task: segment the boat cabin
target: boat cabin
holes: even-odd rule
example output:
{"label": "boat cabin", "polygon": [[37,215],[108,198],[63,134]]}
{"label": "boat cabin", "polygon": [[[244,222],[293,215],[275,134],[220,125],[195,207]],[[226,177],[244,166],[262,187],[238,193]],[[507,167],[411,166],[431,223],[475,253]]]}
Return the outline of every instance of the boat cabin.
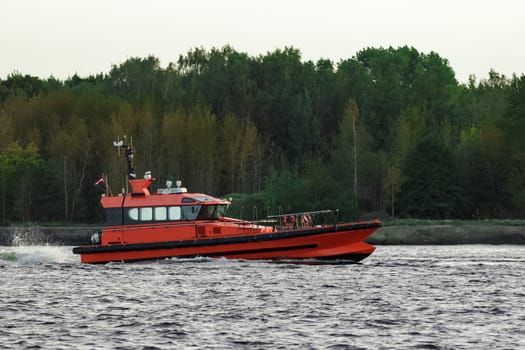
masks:
{"label": "boat cabin", "polygon": [[124,195],[116,196],[102,196],[101,203],[105,210],[106,218],[105,226],[114,226],[155,223],[189,221],[202,220],[215,220],[224,217],[230,202],[207,195],[198,193],[187,193],[187,189],[180,187],[159,189],[155,194],[150,194],[148,188],[154,179],[148,181],[140,180],[130,180],[133,192]]}

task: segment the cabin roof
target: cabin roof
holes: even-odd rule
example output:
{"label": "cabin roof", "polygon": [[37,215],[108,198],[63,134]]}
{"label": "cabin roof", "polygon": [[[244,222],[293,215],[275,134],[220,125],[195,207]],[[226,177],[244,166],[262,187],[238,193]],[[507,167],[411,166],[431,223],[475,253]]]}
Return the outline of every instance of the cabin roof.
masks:
{"label": "cabin roof", "polygon": [[190,205],[197,205],[230,204],[230,202],[226,200],[217,198],[212,196],[200,193],[179,193],[175,194],[127,194],[123,196],[105,196],[101,198],[101,203],[104,208],[134,207],[157,206],[167,206]]}

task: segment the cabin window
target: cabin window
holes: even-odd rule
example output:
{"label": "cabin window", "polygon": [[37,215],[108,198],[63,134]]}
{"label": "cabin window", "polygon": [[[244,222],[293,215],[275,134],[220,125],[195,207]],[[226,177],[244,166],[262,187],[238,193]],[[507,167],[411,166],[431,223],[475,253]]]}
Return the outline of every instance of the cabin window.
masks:
{"label": "cabin window", "polygon": [[128,214],[129,218],[134,221],[137,221],[139,218],[139,213],[138,208],[131,208],[133,209],[129,209]]}
{"label": "cabin window", "polygon": [[169,207],[168,210],[168,216],[169,220],[181,220],[181,207],[176,206],[173,207]]}
{"label": "cabin window", "polygon": [[228,208],[228,206],[224,204],[220,205],[217,205],[217,209],[216,210],[214,219],[215,218],[220,218],[225,216]]}
{"label": "cabin window", "polygon": [[227,207],[226,205],[209,205],[205,206],[202,206],[202,207],[197,218],[197,219],[204,220],[213,219],[217,219],[225,216],[226,211]]}
{"label": "cabin window", "polygon": [[151,221],[153,218],[153,211],[151,207],[144,207],[140,208],[140,215],[141,221]]}
{"label": "cabin window", "polygon": [[120,208],[109,208],[105,209],[105,219],[106,217],[105,225],[107,226],[111,226],[122,225],[122,209]]}
{"label": "cabin window", "polygon": [[183,206],[182,209],[182,216],[184,220],[194,220],[196,219],[201,207],[201,205],[193,205],[191,206]]}
{"label": "cabin window", "polygon": [[184,206],[158,207],[151,207],[129,208],[127,211],[127,218],[124,223],[131,223],[139,221],[145,222],[148,221],[167,221],[193,220],[216,219],[223,216],[227,205],[211,205],[207,206],[197,205],[186,205]]}
{"label": "cabin window", "polygon": [[213,200],[206,196],[199,196],[195,197],[196,200],[200,202],[208,202],[213,201]]}
{"label": "cabin window", "polygon": [[213,218],[216,206],[214,205],[204,205],[206,206],[202,206],[202,207],[197,218],[197,219],[202,220],[208,220]]}
{"label": "cabin window", "polygon": [[166,207],[155,207],[154,210],[154,216],[156,221],[165,221],[167,217],[167,211]]}

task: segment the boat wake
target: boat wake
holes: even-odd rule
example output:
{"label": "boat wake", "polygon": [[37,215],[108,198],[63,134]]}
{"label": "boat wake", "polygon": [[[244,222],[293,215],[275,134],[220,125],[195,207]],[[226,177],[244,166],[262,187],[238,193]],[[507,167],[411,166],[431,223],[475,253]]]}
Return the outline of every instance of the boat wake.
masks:
{"label": "boat wake", "polygon": [[4,246],[0,247],[0,262],[21,264],[24,265],[28,265],[52,263],[67,263],[75,261],[71,253],[71,247],[59,246],[44,246],[33,245],[29,246]]}
{"label": "boat wake", "polygon": [[0,263],[10,263],[24,265],[29,265],[53,263],[68,263],[77,261],[71,253],[71,247],[51,245],[47,242],[47,238],[43,233],[39,226],[31,225],[27,226],[13,226],[9,227],[7,234],[6,246],[0,245]]}

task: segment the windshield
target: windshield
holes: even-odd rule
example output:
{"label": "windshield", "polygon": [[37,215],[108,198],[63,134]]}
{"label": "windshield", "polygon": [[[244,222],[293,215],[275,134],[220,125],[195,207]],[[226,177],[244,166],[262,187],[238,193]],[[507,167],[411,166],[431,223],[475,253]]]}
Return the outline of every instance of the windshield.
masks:
{"label": "windshield", "polygon": [[217,219],[225,216],[227,205],[221,205],[202,205],[201,209],[197,218],[199,220],[204,220]]}

